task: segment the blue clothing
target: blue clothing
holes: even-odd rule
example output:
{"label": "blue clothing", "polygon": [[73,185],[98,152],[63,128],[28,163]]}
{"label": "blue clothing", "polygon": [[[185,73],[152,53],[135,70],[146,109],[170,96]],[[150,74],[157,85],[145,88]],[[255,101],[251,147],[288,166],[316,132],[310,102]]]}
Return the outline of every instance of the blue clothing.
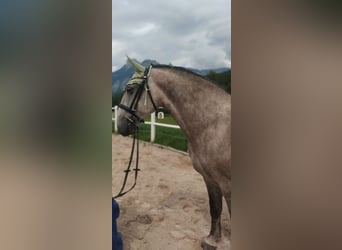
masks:
{"label": "blue clothing", "polygon": [[120,213],[119,206],[117,202],[113,199],[112,200],[112,250],[122,250],[123,248],[122,244],[123,245],[121,236],[117,229],[116,219],[119,217]]}

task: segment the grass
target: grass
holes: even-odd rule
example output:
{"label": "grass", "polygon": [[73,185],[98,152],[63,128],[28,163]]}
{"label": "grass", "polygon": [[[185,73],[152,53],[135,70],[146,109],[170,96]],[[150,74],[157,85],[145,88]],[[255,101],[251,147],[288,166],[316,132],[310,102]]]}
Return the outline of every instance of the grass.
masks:
{"label": "grass", "polygon": [[[167,114],[165,114],[164,119],[157,119],[156,117],[156,122],[161,123],[167,124],[178,125],[174,119],[173,119],[171,115]],[[145,120],[148,121],[150,121],[151,120],[149,115]]]}
{"label": "grass", "polygon": [[[179,150],[186,151],[187,151],[187,140],[185,135],[182,130],[178,129],[168,128],[156,126],[156,134],[155,143],[171,147]],[[139,138],[142,140],[146,141],[150,141],[150,125],[144,124],[143,124],[139,126],[140,130]]]}
{"label": "grass", "polygon": [[[179,129],[168,128],[157,126],[156,127],[156,136],[155,141],[154,143],[167,146],[183,151],[187,151],[187,140],[185,135],[183,131]],[[144,141],[150,141],[150,125],[145,124],[141,124],[139,127],[140,131],[139,136],[140,139]],[[178,125],[170,115],[165,115],[164,119],[156,119],[156,122],[161,123]],[[114,122],[112,122],[112,131],[114,134]],[[145,121],[150,121],[150,116],[147,120]]]}

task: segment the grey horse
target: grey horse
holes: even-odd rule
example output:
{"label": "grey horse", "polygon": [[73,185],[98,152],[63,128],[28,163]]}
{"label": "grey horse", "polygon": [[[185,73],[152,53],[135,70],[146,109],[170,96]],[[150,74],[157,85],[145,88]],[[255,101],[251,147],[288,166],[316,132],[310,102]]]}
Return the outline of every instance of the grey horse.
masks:
{"label": "grey horse", "polygon": [[[193,73],[183,68],[163,65],[156,65],[146,68],[129,58],[128,59],[136,70],[127,85],[118,110],[118,132],[125,136],[135,133],[138,124],[158,107],[162,107],[169,111],[172,116],[187,136],[189,153],[194,167],[203,177],[208,190],[211,220],[211,227],[209,235],[202,240],[202,249],[217,249],[221,240],[221,217],[223,196],[227,204],[229,215],[231,215],[231,96],[204,77]],[[228,249],[225,245],[223,249]]]}

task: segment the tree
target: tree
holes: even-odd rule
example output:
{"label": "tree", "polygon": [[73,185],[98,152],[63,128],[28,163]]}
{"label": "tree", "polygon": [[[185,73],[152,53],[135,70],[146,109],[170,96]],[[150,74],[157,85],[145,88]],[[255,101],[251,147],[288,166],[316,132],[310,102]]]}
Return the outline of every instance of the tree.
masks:
{"label": "tree", "polygon": [[112,107],[113,107],[119,104],[122,98],[123,94],[124,93],[122,93],[118,94],[112,95]]}
{"label": "tree", "polygon": [[207,74],[207,78],[208,78],[218,85],[220,87],[229,93],[231,93],[231,70],[228,70],[221,73],[217,73],[213,71],[211,71]]}

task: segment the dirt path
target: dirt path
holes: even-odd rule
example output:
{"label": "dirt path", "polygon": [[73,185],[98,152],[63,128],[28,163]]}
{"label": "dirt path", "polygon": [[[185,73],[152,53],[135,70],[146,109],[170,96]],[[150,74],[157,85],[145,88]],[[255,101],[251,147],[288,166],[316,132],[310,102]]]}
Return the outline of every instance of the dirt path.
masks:
{"label": "dirt path", "polygon": [[[118,228],[123,237],[125,250],[200,250],[200,239],[208,234],[210,227],[210,219],[207,193],[203,179],[192,167],[190,158],[186,155],[146,143],[140,142],[140,172],[137,185],[134,190],[123,197],[117,199],[120,206],[121,214],[118,221]],[[115,195],[121,186],[124,170],[128,163],[132,139],[116,135],[112,135],[112,191]],[[223,226],[227,234],[227,210],[224,206]]]}

